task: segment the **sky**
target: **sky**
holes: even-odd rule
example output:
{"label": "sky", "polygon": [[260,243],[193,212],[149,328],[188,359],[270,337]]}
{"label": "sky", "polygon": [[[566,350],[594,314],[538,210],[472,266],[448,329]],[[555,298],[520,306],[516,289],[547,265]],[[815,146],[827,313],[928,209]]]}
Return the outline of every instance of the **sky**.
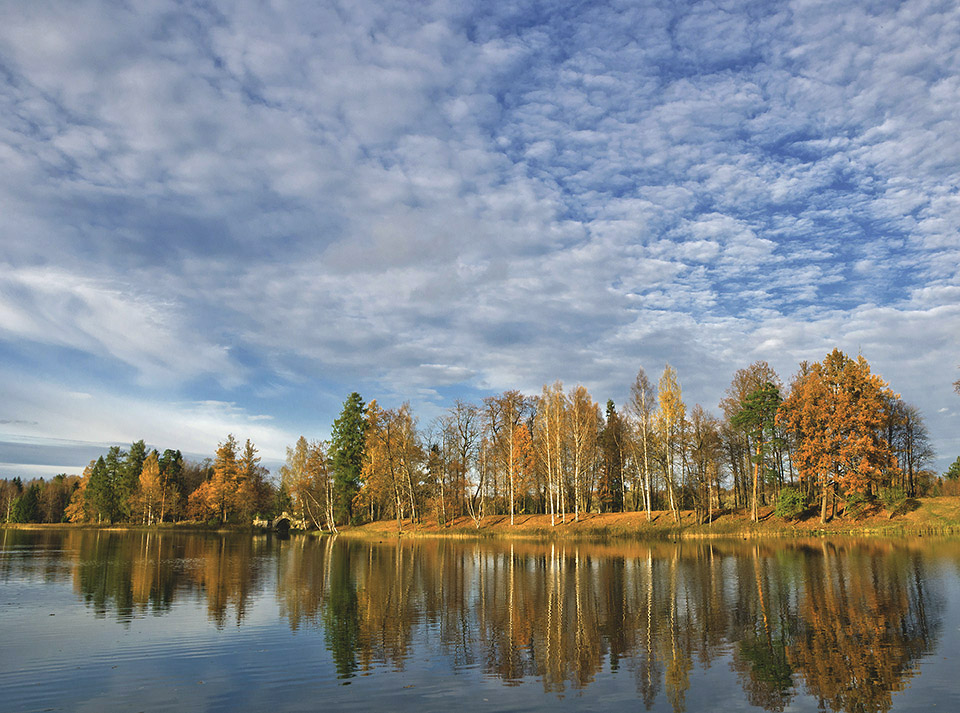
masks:
{"label": "sky", "polygon": [[350,391],[392,407],[410,400],[424,430],[456,399],[477,400],[513,387],[537,394],[545,383],[585,384],[596,401],[624,403],[639,367],[655,381],[667,362],[677,369],[686,404],[715,412],[735,370],[765,359],[787,384],[801,360],[818,361],[834,348],[864,357],[901,397],[922,410],[942,470],[960,454],[960,348],[960,5],[952,1],[860,2],[396,2],[7,0],[0,13],[0,477],[77,472],[108,445],[133,441],[207,457],[228,434],[253,441],[273,467],[300,435],[324,439]]}

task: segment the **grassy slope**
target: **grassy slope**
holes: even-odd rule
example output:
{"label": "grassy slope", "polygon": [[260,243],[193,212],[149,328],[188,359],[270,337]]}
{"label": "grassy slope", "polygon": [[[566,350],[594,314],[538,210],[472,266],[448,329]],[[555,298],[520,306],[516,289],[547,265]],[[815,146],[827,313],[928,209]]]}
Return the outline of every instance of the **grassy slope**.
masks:
{"label": "grassy slope", "polygon": [[[440,528],[432,517],[417,525],[405,520],[401,529],[404,536],[508,537],[546,539],[598,539],[607,537],[641,539],[686,537],[695,538],[717,536],[803,536],[855,534],[960,534],[960,497],[934,497],[911,501],[905,511],[891,518],[883,510],[876,508],[856,518],[842,514],[825,524],[820,524],[818,513],[810,512],[800,520],[787,521],[774,517],[771,507],[761,508],[761,523],[751,523],[748,511],[726,511],[716,514],[713,523],[698,525],[690,511],[681,512],[681,521],[678,525],[669,511],[654,512],[652,521],[648,523],[643,513],[586,514],[576,523],[570,514],[564,523],[557,517],[555,526],[551,526],[549,515],[515,515],[515,524],[511,526],[507,515],[486,516],[478,526],[467,516]],[[32,529],[77,528],[125,530],[155,530],[158,526],[129,525],[0,524],[0,528]],[[396,520],[385,520],[357,527],[341,528],[343,534],[367,537],[395,536],[398,531]],[[170,532],[195,530],[211,532],[253,531],[251,527],[238,525],[214,526],[195,523],[165,524],[159,528]]]}
{"label": "grassy slope", "polygon": [[[555,527],[550,525],[550,515],[516,515],[512,527],[508,516],[496,515],[484,517],[478,528],[471,518],[461,518],[441,528],[432,517],[417,525],[405,520],[401,529],[404,535],[434,536],[438,535],[572,538],[625,537],[653,538],[682,536],[686,537],[723,536],[794,535],[843,534],[960,533],[960,497],[938,497],[911,501],[907,511],[890,518],[884,510],[875,509],[855,518],[841,514],[826,524],[820,524],[818,513],[811,513],[797,521],[787,521],[774,517],[771,508],[761,508],[761,522],[752,524],[747,511],[724,511],[709,524],[697,525],[690,511],[684,512],[678,525],[669,511],[654,512],[652,521],[647,523],[644,513],[586,514],[576,523],[571,514],[564,524],[557,518]],[[344,529],[344,533],[366,536],[396,535],[398,528],[395,519]]]}

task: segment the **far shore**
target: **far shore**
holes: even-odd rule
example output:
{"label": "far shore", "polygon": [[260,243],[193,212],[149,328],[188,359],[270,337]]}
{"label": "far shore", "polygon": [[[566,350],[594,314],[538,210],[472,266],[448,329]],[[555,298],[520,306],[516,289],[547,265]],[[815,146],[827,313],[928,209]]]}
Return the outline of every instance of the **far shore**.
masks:
{"label": "far shore", "polygon": [[645,512],[605,513],[581,513],[579,519],[569,512],[564,521],[556,515],[553,525],[549,514],[515,514],[512,526],[509,515],[486,515],[479,523],[468,517],[459,517],[443,526],[432,516],[420,522],[385,520],[340,530],[342,535],[365,537],[399,536],[404,537],[512,537],[546,539],[589,539],[622,538],[645,539],[730,537],[771,537],[849,535],[889,535],[960,534],[960,497],[932,497],[909,501],[903,510],[892,517],[877,506],[855,517],[841,513],[825,523],[820,522],[819,513],[812,510],[796,520],[785,520],[774,516],[772,507],[760,507],[760,522],[752,522],[748,510],[725,510],[713,513],[713,521],[698,523],[693,511],[681,511],[679,524],[671,511],[653,511],[649,522]]}
{"label": "far shore", "polygon": [[[681,511],[679,524],[670,511],[654,511],[649,522],[644,512],[607,513],[581,513],[578,520],[571,512],[564,518],[541,514],[515,514],[512,526],[508,514],[487,515],[478,522],[469,517],[460,517],[441,525],[432,514],[419,522],[386,520],[338,529],[341,536],[372,538],[395,537],[517,538],[534,539],[658,539],[728,537],[770,537],[852,535],[894,536],[936,534],[960,534],[960,497],[931,497],[908,501],[903,511],[892,516],[877,506],[855,517],[842,512],[824,524],[820,522],[819,513],[812,510],[797,520],[785,520],[774,516],[772,507],[760,508],[760,522],[752,522],[747,510],[725,510],[714,512],[712,521],[698,523],[693,511]],[[149,526],[133,524],[5,524],[0,526],[11,529],[40,530],[68,528],[112,531],[181,532],[225,533],[238,532],[258,533],[264,530],[248,525],[181,522]],[[315,536],[329,534],[313,531],[304,534]]]}

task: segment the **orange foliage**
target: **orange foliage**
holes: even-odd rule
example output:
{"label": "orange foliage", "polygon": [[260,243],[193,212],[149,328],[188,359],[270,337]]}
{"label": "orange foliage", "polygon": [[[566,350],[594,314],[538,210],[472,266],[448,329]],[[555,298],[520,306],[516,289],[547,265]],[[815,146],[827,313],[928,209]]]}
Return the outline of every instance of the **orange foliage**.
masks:
{"label": "orange foliage", "polygon": [[869,364],[860,356],[855,361],[836,349],[820,363],[802,366],[789,396],[783,403],[777,415],[777,422],[797,437],[797,445],[792,457],[802,479],[811,479],[824,490],[835,483],[843,492],[864,492],[883,484],[899,473],[891,446],[883,437],[889,406],[896,397],[878,375],[871,374]]}

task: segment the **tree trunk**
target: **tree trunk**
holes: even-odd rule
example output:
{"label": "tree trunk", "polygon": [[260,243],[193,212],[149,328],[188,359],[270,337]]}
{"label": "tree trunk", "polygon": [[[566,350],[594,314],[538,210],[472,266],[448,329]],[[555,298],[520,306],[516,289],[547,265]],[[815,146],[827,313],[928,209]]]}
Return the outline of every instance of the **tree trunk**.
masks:
{"label": "tree trunk", "polygon": [[821,517],[820,519],[821,523],[826,523],[827,519],[827,503],[829,488],[828,484],[825,482],[822,487],[821,506]]}

